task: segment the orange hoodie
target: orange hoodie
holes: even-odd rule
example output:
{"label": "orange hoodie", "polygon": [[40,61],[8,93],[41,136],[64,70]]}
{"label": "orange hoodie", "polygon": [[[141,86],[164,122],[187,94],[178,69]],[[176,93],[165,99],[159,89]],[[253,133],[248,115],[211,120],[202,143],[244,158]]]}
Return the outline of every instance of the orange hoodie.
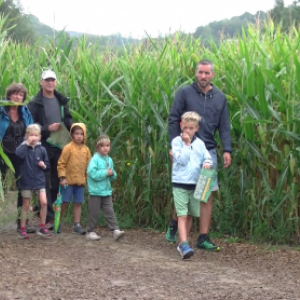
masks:
{"label": "orange hoodie", "polygon": [[66,145],[63,149],[57,165],[58,177],[64,177],[67,179],[68,185],[72,185],[85,186],[87,178],[86,173],[88,164],[91,158],[91,154],[89,148],[85,145],[86,139],[86,128],[85,124],[81,123],[73,123],[70,130],[71,131],[74,126],[78,126],[83,129],[84,136],[84,140],[82,144],[78,144],[72,141]]}

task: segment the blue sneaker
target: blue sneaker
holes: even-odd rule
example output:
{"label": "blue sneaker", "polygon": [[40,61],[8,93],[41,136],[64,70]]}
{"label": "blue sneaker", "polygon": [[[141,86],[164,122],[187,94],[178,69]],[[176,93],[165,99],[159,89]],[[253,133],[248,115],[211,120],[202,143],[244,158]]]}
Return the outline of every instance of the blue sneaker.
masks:
{"label": "blue sneaker", "polygon": [[194,251],[194,250],[190,248],[189,244],[187,242],[183,242],[179,245],[178,245],[177,249],[181,255],[182,257],[182,259],[189,259],[192,255],[193,257]]}
{"label": "blue sneaker", "polygon": [[81,235],[85,234],[85,232],[83,228],[82,228],[80,224],[77,224],[73,226],[72,233],[76,234]]}

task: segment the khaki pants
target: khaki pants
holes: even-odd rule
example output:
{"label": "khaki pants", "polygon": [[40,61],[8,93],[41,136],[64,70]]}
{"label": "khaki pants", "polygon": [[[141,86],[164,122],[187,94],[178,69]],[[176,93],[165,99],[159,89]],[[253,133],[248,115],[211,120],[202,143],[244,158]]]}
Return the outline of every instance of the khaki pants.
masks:
{"label": "khaki pants", "polygon": [[115,216],[113,207],[112,198],[111,196],[98,196],[90,195],[88,203],[88,221],[87,232],[93,232],[95,229],[97,225],[99,217],[100,211],[101,210],[104,216],[109,229],[114,230],[119,229],[119,227]]}

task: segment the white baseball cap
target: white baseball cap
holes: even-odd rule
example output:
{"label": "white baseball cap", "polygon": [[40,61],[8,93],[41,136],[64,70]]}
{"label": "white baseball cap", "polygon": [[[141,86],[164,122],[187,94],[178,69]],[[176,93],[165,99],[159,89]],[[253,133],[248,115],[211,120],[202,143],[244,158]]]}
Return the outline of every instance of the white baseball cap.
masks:
{"label": "white baseball cap", "polygon": [[43,72],[41,76],[41,79],[44,80],[51,78],[56,80],[57,78],[55,72],[51,70],[47,70],[43,71]]}

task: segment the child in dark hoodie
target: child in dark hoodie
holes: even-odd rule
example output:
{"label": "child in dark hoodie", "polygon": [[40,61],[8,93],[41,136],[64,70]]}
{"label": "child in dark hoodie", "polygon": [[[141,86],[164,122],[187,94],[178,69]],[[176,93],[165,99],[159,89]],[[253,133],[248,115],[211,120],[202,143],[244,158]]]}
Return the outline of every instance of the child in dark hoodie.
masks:
{"label": "child in dark hoodie", "polygon": [[45,237],[52,236],[45,227],[47,208],[47,201],[45,187],[45,174],[44,172],[50,168],[48,157],[45,148],[41,146],[40,140],[41,138],[41,127],[37,124],[31,124],[26,129],[25,141],[16,149],[16,154],[20,159],[20,177],[18,181],[18,185],[21,193],[23,204],[21,214],[19,238],[24,239],[29,239],[29,236],[26,231],[26,222],[30,204],[30,200],[33,192],[37,195],[40,203],[40,216],[41,222],[38,234]]}

